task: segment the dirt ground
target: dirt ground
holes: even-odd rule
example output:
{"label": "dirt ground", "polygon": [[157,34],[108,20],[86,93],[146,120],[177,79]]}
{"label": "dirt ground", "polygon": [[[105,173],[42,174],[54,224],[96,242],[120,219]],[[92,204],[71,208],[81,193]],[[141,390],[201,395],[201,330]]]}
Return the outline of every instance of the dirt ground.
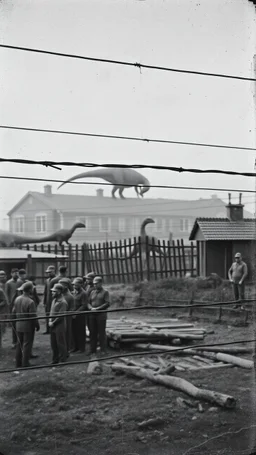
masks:
{"label": "dirt ground", "polygon": [[[151,455],[244,454],[252,452],[256,429],[254,371],[236,367],[188,372],[174,372],[175,376],[183,377],[199,387],[217,391],[231,395],[237,400],[237,407],[229,410],[214,406],[202,401],[203,412],[199,412],[196,407],[183,406],[177,401],[178,397],[186,397],[184,394],[147,381],[113,373],[109,366],[104,363],[102,375],[87,375],[87,365],[58,367],[46,369],[8,373],[0,375],[0,451],[4,455],[39,455],[50,454],[97,455],[101,454],[124,455]],[[204,343],[249,339],[253,337],[252,325],[240,327],[225,323],[217,324],[208,319],[198,324],[214,332],[206,337]],[[51,361],[50,341],[48,335],[43,335],[45,323],[41,322],[41,330],[36,335],[34,352],[40,356],[32,364],[45,364]],[[11,333],[9,328],[4,337],[0,360],[0,369],[14,367],[14,352],[11,348]],[[152,418],[157,418],[151,426],[140,427],[140,423]],[[73,355],[70,360],[86,359],[85,355]],[[115,351],[108,350],[108,355],[119,354]],[[144,318],[137,313],[135,317]],[[118,313],[115,318],[122,317]],[[196,400],[190,399],[196,404]]]}

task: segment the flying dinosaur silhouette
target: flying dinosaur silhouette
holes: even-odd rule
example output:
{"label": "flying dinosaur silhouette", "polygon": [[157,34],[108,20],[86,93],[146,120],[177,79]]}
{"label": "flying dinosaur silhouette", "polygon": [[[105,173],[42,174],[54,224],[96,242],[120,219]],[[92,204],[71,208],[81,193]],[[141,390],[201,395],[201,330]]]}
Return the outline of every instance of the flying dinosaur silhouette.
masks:
{"label": "flying dinosaur silhouette", "polygon": [[115,198],[115,193],[118,189],[120,198],[124,199],[123,192],[125,188],[134,187],[138,197],[143,197],[143,194],[147,192],[150,188],[150,184],[148,179],[147,179],[141,174],[133,169],[125,168],[105,168],[101,169],[98,169],[79,174],[72,177],[60,185],[58,189],[67,183],[71,182],[78,179],[85,178],[100,178],[108,182],[113,184],[112,197]]}

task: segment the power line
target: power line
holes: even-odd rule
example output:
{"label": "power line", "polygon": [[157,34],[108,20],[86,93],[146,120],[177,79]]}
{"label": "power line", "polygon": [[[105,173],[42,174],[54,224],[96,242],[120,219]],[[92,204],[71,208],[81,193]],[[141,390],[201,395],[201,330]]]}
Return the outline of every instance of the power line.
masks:
{"label": "power line", "polygon": [[166,140],[162,139],[144,138],[129,136],[112,135],[81,132],[70,131],[62,130],[58,130],[35,128],[25,127],[5,125],[0,125],[0,129],[5,129],[25,131],[33,132],[48,133],[70,135],[83,136],[108,139],[127,140],[143,142],[152,143],[168,144],[183,145],[203,147],[212,148],[217,148],[237,150],[255,151],[256,149],[251,147],[243,147],[227,145],[215,144],[204,143],[184,141]]}
{"label": "power line", "polygon": [[[212,191],[231,192],[254,193],[256,194],[256,190],[237,189],[210,187],[205,187],[183,186],[159,185],[150,185],[149,188],[175,189],[193,190],[206,191]],[[33,181],[44,182],[63,183],[79,185],[99,185],[99,182],[74,182],[76,181],[68,182],[64,181],[66,180],[54,179],[48,179],[36,178],[16,176],[6,176],[0,175],[0,179],[5,179]],[[100,185],[103,186],[113,186],[112,183],[101,182]],[[127,185],[122,184],[118,183],[117,185],[121,187],[127,187]],[[147,184],[143,186],[148,187]],[[131,188],[133,187],[131,184]],[[122,205],[123,207],[123,202]]]}
{"label": "power line", "polygon": [[91,163],[56,161],[51,161],[31,160],[12,158],[0,158],[0,162],[7,163],[23,164],[32,165],[40,165],[48,167],[65,166],[72,167],[74,166],[86,168],[97,168],[101,167],[110,168],[135,169],[143,169],[166,170],[181,173],[185,172],[192,173],[208,174],[208,173],[250,177],[255,177],[256,173],[248,172],[238,172],[229,170],[211,169],[189,168],[167,166],[139,164],[132,164],[128,165],[113,163],[105,163],[101,164]]}
{"label": "power line", "polygon": [[[65,367],[75,365],[88,364],[96,361],[93,359],[85,359],[87,360],[74,361],[70,361],[62,363],[56,364],[46,364],[34,366],[26,367],[3,369],[0,370],[0,374],[9,373],[17,371],[26,371],[42,369],[57,367]],[[202,350],[206,347],[224,346],[228,345],[248,343],[252,343],[256,341],[256,339],[249,340],[240,340],[220,343],[202,344],[170,349],[169,353],[172,354],[172,353],[184,351],[191,348],[196,349],[200,349]],[[113,360],[120,358],[132,357],[149,355],[156,354],[167,354],[169,351],[158,349],[160,350],[148,351],[142,351],[138,352],[126,353],[104,357],[97,358],[97,362]]]}
{"label": "power line", "polygon": [[181,69],[166,67],[152,65],[135,62],[136,63],[131,62],[118,60],[98,58],[94,57],[82,56],[83,55],[65,53],[57,52],[34,48],[29,48],[25,47],[2,44],[0,44],[0,47],[6,49],[23,51],[55,56],[76,59],[98,62],[99,63],[105,63],[118,65],[129,66],[133,66],[142,69],[142,68],[156,70],[171,72],[182,73],[194,75],[207,76],[220,78],[224,78],[240,80],[249,81],[256,81],[256,78],[223,74],[198,71]]}

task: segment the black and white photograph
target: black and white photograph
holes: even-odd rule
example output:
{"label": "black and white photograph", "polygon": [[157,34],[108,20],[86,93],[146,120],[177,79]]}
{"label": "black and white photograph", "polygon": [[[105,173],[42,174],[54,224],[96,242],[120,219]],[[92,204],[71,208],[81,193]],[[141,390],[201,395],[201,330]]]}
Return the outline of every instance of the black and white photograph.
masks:
{"label": "black and white photograph", "polygon": [[0,455],[248,455],[256,453],[256,91],[256,0],[0,0]]}

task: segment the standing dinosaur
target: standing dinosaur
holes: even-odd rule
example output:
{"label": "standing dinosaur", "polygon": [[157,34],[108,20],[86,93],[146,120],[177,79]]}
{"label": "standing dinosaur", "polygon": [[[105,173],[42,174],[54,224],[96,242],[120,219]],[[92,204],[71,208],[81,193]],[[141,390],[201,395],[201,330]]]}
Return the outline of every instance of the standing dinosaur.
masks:
{"label": "standing dinosaur", "polygon": [[0,245],[6,247],[12,247],[17,245],[33,243],[42,243],[54,241],[59,243],[60,247],[64,241],[67,244],[69,244],[68,240],[71,238],[74,232],[78,228],[85,228],[85,224],[80,222],[76,222],[70,229],[61,229],[57,231],[51,235],[39,238],[22,237],[12,233],[3,231],[0,231]]}
{"label": "standing dinosaur", "polygon": [[115,193],[118,189],[119,191],[120,198],[124,199],[123,192],[125,188],[134,187],[138,197],[141,196],[150,189],[150,184],[148,180],[141,174],[133,169],[123,168],[105,168],[101,169],[98,169],[79,174],[72,177],[60,185],[58,189],[67,183],[71,182],[78,179],[85,178],[92,178],[90,177],[100,178],[108,182],[113,184],[112,197],[115,198]]}
{"label": "standing dinosaur", "polygon": [[[165,255],[161,248],[159,247],[157,238],[152,236],[147,236],[146,229],[146,225],[156,222],[151,218],[149,217],[144,220],[141,225],[140,232],[140,244],[136,244],[133,249],[131,253],[128,257],[129,258],[133,257],[141,252],[145,257],[145,254],[150,254],[151,251],[155,251],[157,253],[161,256]],[[119,259],[126,259],[126,257],[122,257]]]}

